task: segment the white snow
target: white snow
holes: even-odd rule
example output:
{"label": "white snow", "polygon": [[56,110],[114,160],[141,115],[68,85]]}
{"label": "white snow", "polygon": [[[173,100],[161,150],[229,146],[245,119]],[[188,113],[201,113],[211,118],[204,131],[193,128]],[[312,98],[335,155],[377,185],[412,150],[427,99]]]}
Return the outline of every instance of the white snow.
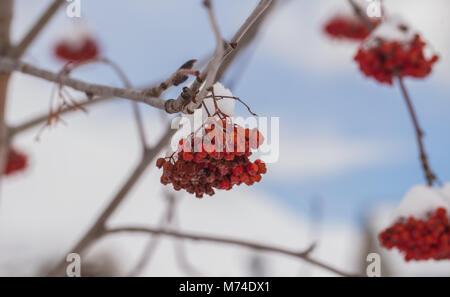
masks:
{"label": "white snow", "polygon": [[405,262],[404,258],[404,254],[402,254],[396,249],[387,250],[387,249],[380,246],[378,238],[379,232],[385,229],[392,221],[392,213],[395,208],[395,205],[385,205],[373,208],[369,211],[371,212],[369,223],[369,228],[367,228],[366,235],[371,237],[371,239],[374,244],[371,248],[371,252],[375,252],[381,255],[382,269],[382,273],[392,276],[404,277],[409,276],[448,276],[450,273],[450,261],[437,261],[433,260],[427,261],[417,261]]}
{"label": "white snow", "polygon": [[435,189],[435,188],[422,185],[416,185],[408,191],[397,208],[396,213],[397,217],[407,217],[412,216],[416,218],[424,218],[431,211],[433,211],[437,208],[441,207],[448,208],[448,204],[439,193],[439,190]]}
{"label": "white snow", "polygon": [[448,183],[444,185],[443,186],[440,190],[441,195],[444,197],[449,204],[450,206],[450,183]]}
{"label": "white snow", "polygon": [[[369,48],[371,47],[378,46],[378,38],[388,42],[391,41],[397,41],[404,44],[407,44],[413,39],[416,32],[413,31],[409,25],[397,18],[390,18],[383,21],[372,33],[365,42],[364,45]],[[400,27],[405,25],[408,30],[401,30]]]}
{"label": "white snow", "polygon": [[87,40],[92,39],[94,34],[93,35],[93,30],[88,26],[84,24],[81,24],[77,23],[73,25],[60,36],[60,40],[74,50],[81,48]]}
{"label": "white snow", "polygon": [[[172,121],[174,128],[180,127],[172,142],[171,146],[173,150],[177,149],[178,141],[193,132],[202,133],[202,125],[208,120],[208,113],[203,105],[202,107],[194,111],[194,114],[190,115],[182,114],[180,115]],[[220,110],[228,116],[233,117],[235,108],[235,99],[225,98],[217,100],[217,105]],[[232,97],[233,95],[230,90],[226,88],[219,82],[216,82],[213,87],[214,94],[217,98],[219,96]],[[212,98],[207,98],[213,95],[210,91],[206,96],[206,99],[203,100],[209,113],[212,114],[215,112],[215,106]]]}
{"label": "white snow", "polygon": [[428,214],[435,211],[438,208],[443,207],[450,211],[450,199],[448,199],[443,195],[447,195],[449,187],[443,190],[423,185],[416,185],[409,190],[395,210],[392,212],[390,220],[387,223],[385,227],[392,224],[400,218],[407,218],[411,216],[420,219],[426,219]]}

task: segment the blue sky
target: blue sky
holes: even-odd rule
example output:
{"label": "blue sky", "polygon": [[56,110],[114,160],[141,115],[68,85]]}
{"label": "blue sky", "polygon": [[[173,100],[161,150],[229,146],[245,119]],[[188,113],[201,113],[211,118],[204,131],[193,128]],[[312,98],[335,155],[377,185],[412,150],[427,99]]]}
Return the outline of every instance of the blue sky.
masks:
{"label": "blue sky", "polygon": [[[280,117],[282,165],[273,164],[275,175],[268,174],[257,188],[268,192],[272,197],[303,213],[308,213],[310,200],[318,196],[322,197],[325,207],[325,218],[354,223],[366,209],[379,203],[399,201],[406,191],[414,185],[423,182],[412,126],[398,88],[381,86],[361,75],[351,58],[356,46],[326,40],[321,35],[321,24],[327,15],[333,15],[336,9],[345,9],[345,1],[336,6],[336,1],[319,0],[315,1],[290,1],[270,19],[264,32],[252,47],[241,55],[224,79],[225,85],[237,72],[244,71],[232,93],[242,98],[260,115]],[[214,49],[214,39],[200,0],[179,1],[173,0],[157,1],[82,0],[82,18],[79,22],[89,24],[99,36],[105,55],[123,67],[134,84],[139,85],[164,78],[188,59],[204,57]],[[433,75],[423,81],[406,80],[426,135],[425,143],[433,169],[443,181],[450,181],[449,135],[450,120],[449,51],[448,42],[438,33],[427,36],[442,57]],[[57,70],[61,66],[50,55],[51,46],[57,37],[69,29],[73,21],[61,12],[24,58],[43,67]],[[248,14],[257,1],[217,0],[214,2],[223,36],[231,36]],[[409,2],[408,7],[392,3],[393,9],[400,9],[421,32],[428,32],[430,26],[442,25],[444,13],[434,14],[431,20],[423,17],[439,11],[439,5],[449,5],[441,0],[427,11],[418,0]],[[302,154],[302,144],[310,148],[307,152],[313,155],[324,142],[328,147],[325,154],[340,150],[355,154],[355,162],[347,155],[348,162],[338,162],[331,168],[323,163],[316,170],[314,162],[304,167],[295,154]],[[14,39],[19,38],[38,13],[51,1],[34,1],[22,0],[18,2]],[[86,80],[119,85],[117,79],[104,68],[89,68],[76,75]],[[129,110],[123,113],[126,103],[119,103],[110,116],[129,122]],[[144,108],[148,117],[158,116],[151,108]],[[239,107],[238,114],[246,115],[245,108]],[[386,0],[387,10],[392,2]],[[176,92],[169,92],[168,96],[174,96]],[[289,149],[298,145],[298,150]]]}

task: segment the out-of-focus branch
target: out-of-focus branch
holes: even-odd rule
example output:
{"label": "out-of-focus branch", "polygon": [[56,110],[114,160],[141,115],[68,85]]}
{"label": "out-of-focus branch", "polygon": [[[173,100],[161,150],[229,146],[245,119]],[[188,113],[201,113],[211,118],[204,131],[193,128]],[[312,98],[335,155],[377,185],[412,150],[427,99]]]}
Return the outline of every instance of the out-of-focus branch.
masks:
{"label": "out-of-focus branch", "polygon": [[8,55],[15,58],[20,58],[48,23],[65,1],[63,0],[54,0],[52,4],[48,7],[37,21],[31,28],[29,31],[17,45],[13,47],[9,50]]}
{"label": "out-of-focus branch", "polygon": [[[8,85],[10,77],[10,73],[0,73],[0,179],[4,167],[6,156],[8,149],[8,145],[9,139],[6,126],[5,117],[7,99]],[[13,13],[13,0],[2,0],[0,3],[0,55],[7,53],[10,47],[10,32]]]}
{"label": "out-of-focus branch", "polygon": [[172,231],[164,229],[158,229],[147,227],[119,227],[106,230],[105,234],[132,233],[141,233],[167,236],[179,239],[187,239],[195,241],[201,241],[239,246],[241,247],[245,247],[261,251],[272,252],[277,253],[296,258],[301,259],[313,265],[317,266],[341,276],[350,277],[354,277],[358,275],[348,273],[335,268],[331,266],[309,257],[309,255],[312,250],[310,247],[303,251],[296,251],[284,248],[253,242],[242,240],[207,235],[203,235],[184,232]]}
{"label": "out-of-focus branch", "polygon": [[[8,128],[10,138],[16,136],[16,135],[35,127],[47,121],[49,116],[47,112],[46,114],[39,115],[34,118],[27,120],[27,121],[16,126],[12,126]],[[111,97],[98,97],[91,99],[86,99],[78,103],[77,102],[77,107],[85,107],[93,105],[107,101],[113,98]],[[73,112],[79,110],[74,107],[66,107],[59,111],[59,115],[61,115]]]}
{"label": "out-of-focus branch", "polygon": [[224,53],[224,42],[216,21],[211,2],[210,0],[204,0],[204,5],[207,9],[209,18],[214,34],[216,41],[216,47],[213,59],[211,61],[207,66],[208,70],[205,79],[204,85],[199,94],[194,96],[194,100],[187,105],[185,111],[190,113],[201,106],[203,99],[207,94],[213,85],[215,81],[216,75],[222,60]]}
{"label": "out-of-focus branch", "polygon": [[100,96],[104,97],[108,96],[128,99],[133,101],[145,103],[149,105],[160,109],[164,109],[164,101],[160,99],[148,95],[142,90],[126,89],[113,87],[97,84],[93,84],[71,78],[63,73],[56,73],[36,67],[30,64],[6,57],[0,57],[0,73],[4,73],[8,74],[13,71],[17,71],[59,84],[70,87],[73,89],[83,92],[92,96]]}
{"label": "out-of-focus branch", "polygon": [[[169,128],[165,133],[156,146],[150,149],[145,150],[141,160],[135,168],[124,184],[119,190],[111,201],[92,226],[73,248],[68,251],[68,253],[76,253],[80,254],[86,250],[92,243],[104,234],[107,221],[126,198],[128,194],[138,181],[159,152],[169,143],[176,130]],[[49,276],[62,276],[64,273],[65,261],[65,257],[49,272]]]}
{"label": "out-of-focus branch", "polygon": [[[142,271],[149,263],[159,243],[160,243],[161,237],[157,235],[156,236],[152,235],[145,247],[140,257],[135,266],[128,274],[129,278],[130,277],[138,276]],[[176,198],[174,194],[167,191],[165,197],[167,204],[167,208],[159,224],[160,228],[165,228],[170,225],[173,219],[176,208],[177,203]]]}
{"label": "out-of-focus branch", "polygon": [[[145,151],[147,147],[147,139],[143,120],[140,111],[139,106],[137,102],[132,102],[133,113],[136,124],[141,145]],[[115,71],[122,81],[126,88],[131,89],[132,87],[131,83],[125,73],[118,65],[118,64],[108,59],[103,58],[98,61],[108,65]]]}
{"label": "out-of-focus branch", "polygon": [[[174,73],[167,79],[160,83],[153,83],[147,86],[137,89],[142,89],[142,92],[154,97],[158,97],[171,86],[176,84],[184,75],[198,75],[198,72],[190,69],[196,60],[190,60],[185,63]],[[12,137],[35,126],[43,123],[48,120],[48,113],[45,113],[29,120],[16,126],[9,127],[9,136]],[[81,100],[76,105],[80,108],[66,107],[59,111],[59,115],[61,115],[76,111],[81,108],[117,98],[113,96],[97,96],[97,97]],[[118,74],[127,86],[130,85],[129,81],[122,70],[117,66],[116,70]],[[96,62],[111,62],[106,59],[97,59],[92,61],[80,64],[77,68],[85,64]],[[139,120],[137,122],[141,140],[143,140],[143,133],[142,124],[138,124],[143,120]],[[135,116],[141,118],[140,112],[136,110],[136,107],[133,107]]]}
{"label": "out-of-focus branch", "polygon": [[[187,109],[188,104],[194,99],[198,91],[202,85],[206,77],[210,70],[210,65],[212,62],[211,60],[201,73],[198,79],[194,81],[191,87],[183,93],[176,99],[166,100],[166,111],[169,113],[175,113],[182,110],[188,114],[194,111]],[[264,11],[268,8],[272,1],[273,0],[261,0],[257,6],[243,24],[238,30],[232,38],[224,51],[223,58],[225,58],[232,52],[236,49],[238,49],[239,43],[243,37],[252,27]],[[204,98],[200,98],[195,102],[201,103]]]}
{"label": "out-of-focus branch", "polygon": [[255,40],[259,33],[263,24],[267,19],[270,14],[274,11],[279,2],[280,1],[274,0],[269,3],[268,7],[264,10],[246,33],[246,34],[242,36],[239,42],[234,45],[236,45],[236,49],[228,54],[223,60],[217,73],[216,77],[216,81],[219,81],[236,57],[241,53]]}
{"label": "out-of-focus branch", "polygon": [[421,128],[411,99],[408,93],[402,77],[401,76],[397,76],[401,91],[404,99],[413,124],[417,142],[417,144],[419,151],[419,158],[421,162],[425,178],[427,182],[428,186],[432,186],[434,182],[437,178],[435,174],[433,173],[429,164],[428,159],[423,141],[424,134],[422,128]]}

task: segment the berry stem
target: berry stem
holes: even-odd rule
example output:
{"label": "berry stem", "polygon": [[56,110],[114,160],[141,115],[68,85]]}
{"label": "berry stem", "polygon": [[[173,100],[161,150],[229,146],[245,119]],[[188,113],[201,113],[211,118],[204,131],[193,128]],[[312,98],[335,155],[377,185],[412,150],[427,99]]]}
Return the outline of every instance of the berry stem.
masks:
{"label": "berry stem", "polygon": [[428,158],[425,149],[423,141],[424,133],[420,126],[417,115],[408,92],[405,86],[403,78],[398,74],[397,77],[401,90],[402,94],[407,106],[410,115],[414,126],[418,148],[420,153],[419,157],[421,162],[424,173],[428,186],[432,186],[435,180],[437,179],[435,175],[432,171],[429,165]]}

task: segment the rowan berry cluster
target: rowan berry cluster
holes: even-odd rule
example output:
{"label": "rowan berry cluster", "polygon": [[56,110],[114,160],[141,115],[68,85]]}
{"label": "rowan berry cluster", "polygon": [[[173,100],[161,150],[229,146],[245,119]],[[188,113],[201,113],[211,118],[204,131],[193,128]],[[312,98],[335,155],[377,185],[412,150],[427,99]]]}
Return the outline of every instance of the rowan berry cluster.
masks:
{"label": "rowan berry cluster", "polygon": [[379,239],[382,245],[389,249],[396,248],[405,255],[405,261],[416,260],[423,260],[436,259],[434,260],[450,259],[450,226],[446,210],[445,208],[438,208],[434,213],[430,214],[426,220],[417,219],[413,217],[399,221],[379,234]]}
{"label": "rowan berry cluster", "polygon": [[23,153],[13,148],[9,148],[5,167],[3,173],[8,176],[12,174],[23,170],[27,167],[28,161],[28,157]]}
{"label": "rowan berry cluster", "polygon": [[172,184],[175,190],[185,189],[188,193],[195,194],[197,198],[202,198],[204,194],[211,196],[215,194],[214,189],[230,190],[235,185],[240,185],[244,183],[249,186],[261,180],[261,175],[267,172],[265,163],[259,159],[253,162],[249,160],[253,150],[257,149],[264,140],[260,132],[256,129],[246,129],[226,119],[222,119],[204,128],[206,135],[196,138],[193,134],[179,141],[179,149],[168,158],[159,158],[156,163],[157,168],[163,168],[163,173],[161,177],[161,183],[165,185]]}
{"label": "rowan berry cluster", "polygon": [[[331,19],[325,24],[324,29],[325,33],[334,38],[343,39],[347,39],[352,40],[359,41],[363,40],[369,36],[371,32],[366,25],[360,19],[350,16],[341,15],[337,15]],[[373,26],[377,26],[379,23],[379,21],[374,19],[375,20],[371,20]]]}
{"label": "rowan berry cluster", "polygon": [[396,40],[392,41],[387,41],[380,38],[374,40],[375,44],[368,47],[362,45],[353,59],[359,63],[360,70],[368,77],[372,77],[381,83],[392,84],[393,78],[397,75],[404,77],[409,76],[417,78],[423,78],[427,76],[431,73],[433,64],[438,61],[438,56],[434,55],[429,58],[425,56],[424,51],[426,44],[417,33],[409,42],[401,42]]}
{"label": "rowan berry cluster", "polygon": [[75,44],[72,44],[71,42],[63,40],[58,43],[55,48],[55,55],[62,60],[68,62],[78,63],[86,61],[97,58],[99,54],[99,48],[97,42],[91,38],[84,37]]}

